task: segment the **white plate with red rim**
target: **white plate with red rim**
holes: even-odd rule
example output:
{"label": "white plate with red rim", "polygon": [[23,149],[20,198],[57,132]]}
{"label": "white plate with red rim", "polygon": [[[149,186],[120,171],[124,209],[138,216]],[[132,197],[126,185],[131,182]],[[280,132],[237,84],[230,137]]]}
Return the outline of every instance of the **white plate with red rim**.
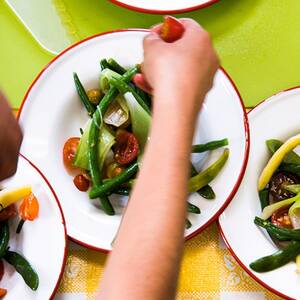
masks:
{"label": "white plate with red rim", "polygon": [[150,0],[152,1],[146,0],[110,0],[111,2],[120,6],[126,8],[140,12],[150,13],[155,14],[167,14],[167,13],[171,14],[182,13],[191,11],[206,7],[215,3],[220,0],[188,0],[190,1],[184,0]]}
{"label": "white plate with red rim", "polygon": [[[126,67],[132,66],[142,61],[143,57],[142,41],[148,31],[143,30],[123,30],[94,36],[71,47],[55,58],[38,76],[26,94],[19,116],[20,123],[24,130],[24,138],[22,148],[22,152],[35,162],[47,176],[54,188],[60,200],[66,220],[68,236],[82,245],[98,250],[107,251],[111,250],[111,243],[118,229],[124,204],[118,197],[114,202],[117,213],[115,216],[107,216],[99,209],[94,206],[86,193],[79,192],[75,187],[71,177],[65,170],[62,159],[62,151],[65,141],[72,136],[80,136],[78,128],[83,127],[89,118],[78,97],[75,89],[72,75],[75,70],[87,89],[98,86],[98,80],[100,73],[99,61],[103,58],[113,58]],[[242,102],[236,89],[225,71],[219,69],[213,88],[210,92],[204,104],[195,136],[195,142],[200,143],[227,137],[229,141],[230,156],[226,165],[219,175],[212,183],[217,196],[213,201],[206,200],[194,193],[189,199],[201,208],[202,214],[189,216],[193,225],[186,233],[186,237],[190,238],[198,233],[216,219],[232,198],[239,185],[247,162],[248,152],[248,131],[247,118]],[[198,162],[198,167],[205,162],[206,166],[212,163],[220,154],[221,150],[205,155],[194,155],[194,161]]]}
{"label": "white plate with red rim", "polygon": [[269,139],[277,139],[285,141],[290,137],[300,132],[300,121],[299,117],[300,105],[300,86],[277,94],[258,105],[248,114],[250,130],[250,138],[251,142],[248,165],[240,187],[234,198],[227,208],[219,218],[219,227],[222,235],[229,249],[233,255],[248,274],[265,287],[280,296],[289,299],[300,299],[300,275],[296,271],[296,265],[293,261],[282,267],[270,272],[264,273],[259,273],[255,272],[248,267],[250,263],[259,258],[276,252],[278,249],[273,243],[265,232],[256,226],[253,222],[255,216],[260,216],[261,212],[260,203],[257,190],[257,182],[260,175],[269,158],[269,154],[266,146],[265,141]]}
{"label": "white plate with red rim", "polygon": [[20,154],[16,175],[6,180],[1,182],[1,188],[14,188],[26,185],[31,185],[34,193],[38,200],[39,204],[39,215],[33,222],[25,221],[21,233],[16,235],[16,229],[19,220],[18,215],[9,221],[10,234],[9,245],[11,251],[16,251],[25,257],[38,274],[39,278],[39,286],[36,291],[32,291],[26,284],[20,274],[16,272],[12,266],[4,261],[4,275],[0,283],[0,287],[7,289],[7,294],[4,299],[49,299],[55,295],[57,289],[64,270],[66,255],[66,246],[67,238],[63,214],[56,196],[44,175],[28,160]]}

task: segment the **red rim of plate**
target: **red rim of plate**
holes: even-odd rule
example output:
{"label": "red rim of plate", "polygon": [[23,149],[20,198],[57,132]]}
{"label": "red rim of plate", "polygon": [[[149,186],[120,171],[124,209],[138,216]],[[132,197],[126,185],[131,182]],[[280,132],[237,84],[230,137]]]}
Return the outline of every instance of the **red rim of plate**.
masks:
{"label": "red rim of plate", "polygon": [[[249,276],[265,288],[267,289],[278,296],[288,300],[296,300],[282,293],[268,285],[262,280],[257,277],[254,273],[254,272],[249,269],[239,258],[232,248],[226,237],[226,236],[222,228],[220,221],[218,220],[217,224],[221,235],[227,247],[231,254],[242,268],[247,272]],[[280,94],[298,89],[300,89],[300,85],[295,87],[289,88],[276,93],[272,96],[265,99],[260,102],[249,111],[248,114],[252,112],[254,110],[259,107],[269,99]]]}
{"label": "red rim of plate", "polygon": [[[188,235],[185,239],[188,240],[197,235],[207,227],[214,221],[215,221],[228,205],[234,196],[241,182],[245,172],[248,160],[249,152],[250,137],[249,132],[249,127],[247,115],[241,96],[238,90],[233,81],[225,70],[221,67],[220,69],[229,81],[234,89],[239,99],[243,112],[244,124],[245,142],[245,146],[244,157],[242,167],[240,173],[236,182],[231,192],[219,210],[204,224],[194,232]],[[79,45],[85,42],[98,37],[110,34],[124,32],[150,32],[146,29],[122,29],[118,30],[110,31],[94,35],[76,43],[67,48],[51,60],[41,71],[34,80],[27,91],[24,97],[17,115],[17,119],[19,120],[24,106],[32,89],[35,84],[47,69],[58,59],[67,52]],[[104,253],[108,253],[111,251],[109,250],[98,247],[93,246],[83,242],[73,237],[68,234],[69,238],[78,244],[93,250],[100,251]]]}
{"label": "red rim of plate", "polygon": [[209,6],[218,2],[220,0],[209,0],[205,3],[186,8],[174,10],[159,10],[147,9],[138,7],[123,3],[118,0],[108,0],[112,3],[124,8],[135,11],[144,13],[155,14],[162,14],[160,15],[167,14],[176,14],[188,12],[203,8]]}
{"label": "red rim of plate", "polygon": [[20,153],[19,156],[21,157],[30,164],[30,166],[34,168],[39,174],[43,179],[49,188],[56,201],[58,207],[60,212],[61,217],[61,221],[63,225],[64,229],[65,242],[64,251],[64,255],[63,259],[60,273],[57,282],[51,295],[49,299],[53,299],[59,287],[60,282],[62,278],[66,262],[67,256],[67,240],[68,242],[67,236],[66,225],[64,215],[60,203],[56,194],[54,190],[48,180],[42,172],[26,157]]}

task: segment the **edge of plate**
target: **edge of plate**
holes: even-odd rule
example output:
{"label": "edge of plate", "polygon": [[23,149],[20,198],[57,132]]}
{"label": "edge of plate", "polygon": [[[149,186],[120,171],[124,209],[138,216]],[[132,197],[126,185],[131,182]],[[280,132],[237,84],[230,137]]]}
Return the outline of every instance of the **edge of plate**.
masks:
{"label": "edge of plate", "polygon": [[290,300],[297,300],[295,299],[290,297],[282,293],[268,285],[262,280],[260,279],[240,260],[231,247],[222,229],[222,227],[219,220],[218,219],[217,224],[218,228],[222,238],[231,254],[237,262],[249,276],[253,279],[263,287],[270,291],[276,295],[285,299]]}
{"label": "edge of plate", "polygon": [[[225,76],[229,81],[239,99],[240,103],[243,113],[244,129],[245,137],[245,146],[243,162],[242,167],[237,180],[232,190],[227,198],[219,210],[204,224],[194,232],[188,235],[184,240],[189,240],[201,232],[220,216],[225,209],[233,198],[239,187],[245,172],[249,156],[250,142],[249,126],[248,119],[245,107],[242,100],[241,96],[236,86],[231,78],[227,72],[221,66],[220,69]],[[26,102],[31,91],[35,84],[47,69],[58,59],[67,52],[79,45],[85,42],[93,39],[98,37],[110,34],[124,32],[151,32],[147,29],[120,29],[106,32],[94,35],[87,38],[72,45],[64,50],[50,61],[39,73],[31,84],[24,97],[17,115],[17,119],[19,120],[24,106]],[[88,244],[81,241],[73,237],[68,234],[68,237],[76,243],[88,248],[96,251],[100,251],[104,253],[108,253],[112,250],[105,249]]]}
{"label": "edge of plate", "polygon": [[20,153],[19,155],[29,163],[31,167],[33,167],[39,174],[43,179],[49,188],[56,201],[58,207],[60,212],[62,224],[63,224],[65,240],[64,253],[63,262],[62,260],[61,270],[53,291],[49,299],[53,299],[59,287],[59,285],[63,275],[65,266],[66,265],[67,255],[67,244],[68,238],[66,228],[66,224],[62,208],[59,201],[57,196],[53,188],[46,177],[45,176],[38,167],[33,164],[27,157]]}
{"label": "edge of plate", "polygon": [[182,13],[189,12],[206,7],[214,4],[220,1],[218,0],[209,0],[205,3],[186,8],[179,9],[173,10],[159,10],[147,9],[138,7],[123,3],[118,0],[108,0],[112,3],[124,8],[135,11],[144,13],[155,14],[162,14],[160,15],[167,14],[177,14]]}
{"label": "edge of plate", "polygon": [[[246,271],[248,275],[262,286],[272,292],[278,296],[288,300],[296,300],[280,292],[267,284],[262,280],[257,277],[238,257],[234,251],[231,247],[222,228],[222,226],[220,220],[218,220],[217,223],[218,228],[221,235],[227,247],[231,254],[242,268]],[[251,109],[248,113],[249,114],[267,101],[268,101],[274,97],[283,93],[300,89],[300,86],[296,86],[294,87],[288,88],[276,93],[273,95],[269,97],[264,99]]]}

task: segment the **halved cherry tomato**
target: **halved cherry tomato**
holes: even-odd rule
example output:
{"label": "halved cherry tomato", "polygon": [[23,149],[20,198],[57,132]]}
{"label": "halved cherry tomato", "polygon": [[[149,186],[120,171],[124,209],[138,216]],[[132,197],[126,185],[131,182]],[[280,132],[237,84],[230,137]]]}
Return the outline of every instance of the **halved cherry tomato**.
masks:
{"label": "halved cherry tomato", "polygon": [[0,282],[2,280],[4,273],[4,266],[2,258],[0,261]]}
{"label": "halved cherry tomato", "polygon": [[275,225],[279,227],[281,227],[291,229],[293,228],[290,218],[288,214],[289,207],[287,208],[280,209],[272,214],[271,218],[271,222]]}
{"label": "halved cherry tomato", "polygon": [[80,191],[85,192],[89,189],[90,183],[90,181],[82,174],[78,174],[80,175],[76,175],[73,180],[74,184],[77,188]]}
{"label": "halved cherry tomato", "polygon": [[289,198],[290,198],[294,195],[287,191],[286,191],[284,187],[286,185],[297,184],[300,182],[298,176],[288,172],[279,172],[272,176],[272,177],[269,184],[270,193],[272,196],[271,203],[283,200]]}
{"label": "halved cherry tomato", "polygon": [[32,192],[29,196],[25,197],[19,207],[19,214],[22,220],[27,220],[32,221],[38,216],[39,210],[39,204],[37,199]]}
{"label": "halved cherry tomato", "polygon": [[185,29],[182,23],[177,19],[171,16],[165,16],[164,19],[160,34],[161,38],[166,42],[170,43],[175,41],[181,38],[183,34]]}
{"label": "halved cherry tomato", "polygon": [[138,155],[139,148],[138,141],[134,135],[134,134],[128,132],[124,130],[119,130],[117,133],[116,137],[115,154],[115,159],[119,164],[124,165],[128,164],[136,159]]}
{"label": "halved cherry tomato", "polygon": [[7,290],[3,288],[0,288],[0,296],[1,298],[5,296],[7,294]]}
{"label": "halved cherry tomato", "polygon": [[73,163],[77,149],[79,144],[80,138],[76,137],[71,137],[73,138],[70,138],[65,142],[63,150],[63,160],[66,167],[67,168],[70,170],[73,170],[77,168],[73,166]]}
{"label": "halved cherry tomato", "polygon": [[5,221],[14,217],[17,215],[17,211],[15,205],[13,204],[9,206],[4,209],[0,212],[0,222]]}

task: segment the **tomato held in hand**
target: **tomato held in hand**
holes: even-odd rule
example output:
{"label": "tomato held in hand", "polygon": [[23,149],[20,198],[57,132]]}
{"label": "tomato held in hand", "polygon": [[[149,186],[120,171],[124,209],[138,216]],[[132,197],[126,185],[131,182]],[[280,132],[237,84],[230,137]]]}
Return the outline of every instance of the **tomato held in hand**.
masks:
{"label": "tomato held in hand", "polygon": [[0,212],[0,222],[8,220],[16,216],[17,215],[17,211],[15,205],[13,204],[9,206],[4,209]]}
{"label": "tomato held in hand", "polygon": [[72,170],[76,169],[77,168],[73,166],[73,163],[76,153],[80,140],[81,139],[77,137],[74,137],[70,138],[65,142],[63,150],[63,160],[65,165],[67,169]]}
{"label": "tomato held in hand", "polygon": [[85,192],[89,189],[90,183],[90,181],[82,174],[78,174],[80,175],[75,176],[73,180],[74,184],[77,188],[80,191]]}
{"label": "tomato held in hand", "polygon": [[171,43],[181,38],[183,34],[185,29],[183,24],[177,19],[171,16],[165,16],[164,19],[160,34],[161,38],[166,42]]}
{"label": "tomato held in hand", "polygon": [[136,159],[138,155],[139,149],[138,141],[134,135],[134,134],[128,132],[124,130],[119,130],[117,133],[116,139],[115,152],[115,159],[119,164],[124,165],[128,164],[135,160]]}
{"label": "tomato held in hand", "polygon": [[290,229],[292,229],[293,228],[289,215],[288,216],[289,207],[287,208],[280,209],[273,213],[271,217],[271,222],[275,225],[279,227]]}

